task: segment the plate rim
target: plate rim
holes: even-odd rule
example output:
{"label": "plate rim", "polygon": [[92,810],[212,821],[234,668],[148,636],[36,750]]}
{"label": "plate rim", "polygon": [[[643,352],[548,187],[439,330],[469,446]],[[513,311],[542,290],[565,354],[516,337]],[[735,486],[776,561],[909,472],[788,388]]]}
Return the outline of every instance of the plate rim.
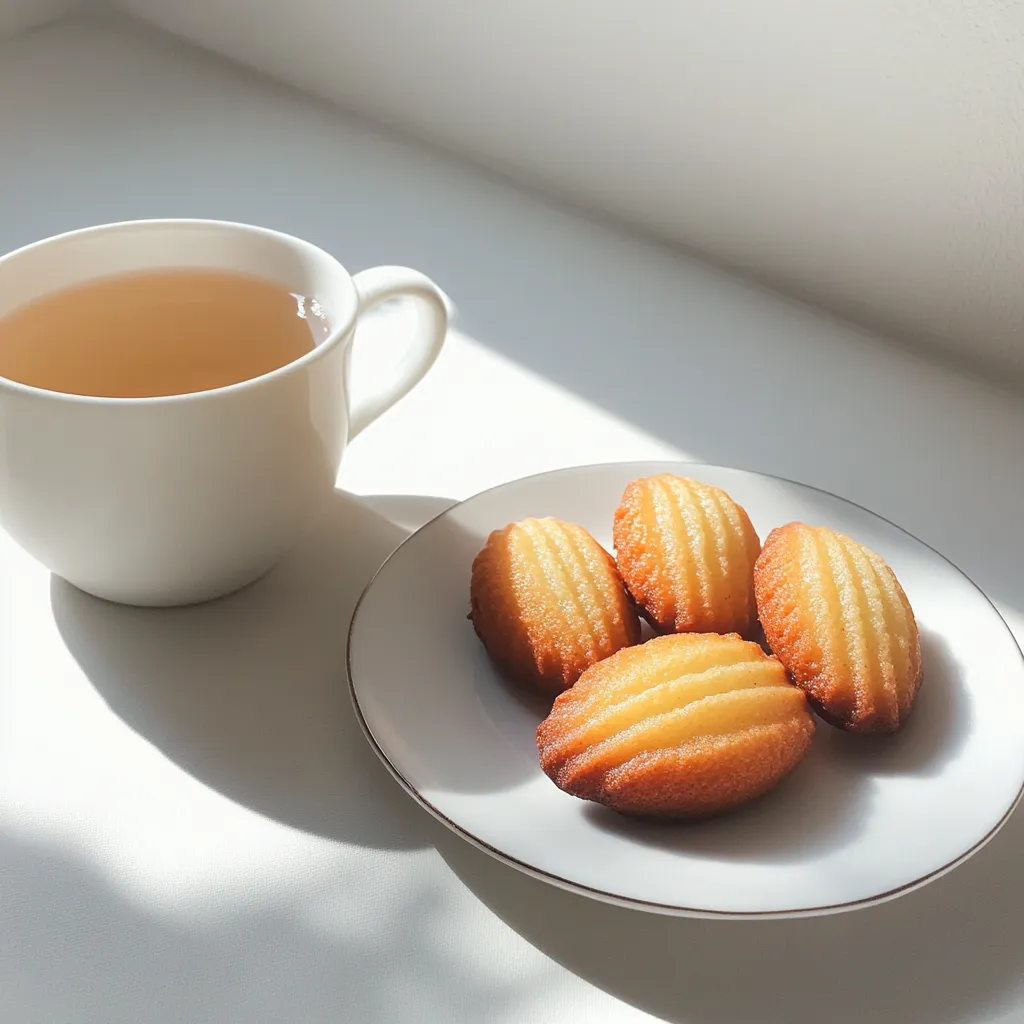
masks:
{"label": "plate rim", "polygon": [[566,891],[621,907],[680,917],[731,920],[773,920],[823,916],[853,911],[887,902],[934,882],[963,864],[987,845],[1002,829],[1024,798],[1024,780],[1004,813],[985,835],[952,860],[926,874],[901,885],[867,897],[833,904],[768,911],[717,910],[641,899],[610,892],[569,879],[521,860],[493,846],[450,818],[417,790],[392,761],[375,736],[360,707],[352,670],[352,640],[364,601],[381,573],[406,545],[434,523],[469,501],[508,486],[576,470],[597,470],[636,465],[671,467],[687,466],[704,467],[748,474],[807,489],[851,505],[880,520],[923,546],[950,566],[978,592],[991,609],[1009,637],[1024,670],[1024,651],[999,609],[985,591],[951,559],[904,527],[853,500],[820,487],[776,474],[690,459],[636,459],[563,466],[498,483],[457,501],[431,518],[398,544],[377,569],[362,590],[353,610],[346,636],[345,666],[349,695],[359,726],[370,747],[405,793],[443,825],[466,842],[504,864],[532,877]]}

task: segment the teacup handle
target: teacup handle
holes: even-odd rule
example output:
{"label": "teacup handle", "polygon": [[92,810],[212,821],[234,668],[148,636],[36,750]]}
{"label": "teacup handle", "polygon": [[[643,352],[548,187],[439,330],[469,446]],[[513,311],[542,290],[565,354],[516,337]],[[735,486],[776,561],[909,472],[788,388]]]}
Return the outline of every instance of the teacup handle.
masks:
{"label": "teacup handle", "polygon": [[353,277],[359,300],[358,316],[362,317],[373,306],[392,298],[411,298],[417,301],[423,314],[408,352],[398,364],[392,382],[377,391],[353,401],[350,394],[349,440],[356,436],[384,412],[408,393],[423,377],[437,358],[445,340],[448,320],[446,304],[442,292],[429,278],[417,271],[402,267],[382,266],[358,272]]}

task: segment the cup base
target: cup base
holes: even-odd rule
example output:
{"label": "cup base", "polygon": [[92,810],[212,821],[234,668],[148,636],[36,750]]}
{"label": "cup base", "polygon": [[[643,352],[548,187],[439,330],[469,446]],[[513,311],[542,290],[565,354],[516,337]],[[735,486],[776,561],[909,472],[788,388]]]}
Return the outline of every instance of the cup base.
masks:
{"label": "cup base", "polygon": [[208,603],[228,597],[259,582],[274,568],[277,560],[258,571],[210,586],[190,588],[186,590],[178,589],[163,593],[131,590],[92,585],[61,577],[65,582],[88,595],[113,604],[133,607],[162,608],[183,607]]}

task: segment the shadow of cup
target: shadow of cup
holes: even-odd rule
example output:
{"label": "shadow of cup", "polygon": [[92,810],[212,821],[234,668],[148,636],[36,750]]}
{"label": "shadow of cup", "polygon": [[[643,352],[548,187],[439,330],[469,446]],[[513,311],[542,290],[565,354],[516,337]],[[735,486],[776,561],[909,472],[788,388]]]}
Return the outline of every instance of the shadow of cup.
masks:
{"label": "shadow of cup", "polygon": [[442,498],[382,495],[367,502],[336,491],[326,512],[312,532],[266,577],[240,592],[206,604],[163,610],[114,605],[89,596],[54,576],[50,602],[61,637],[89,680],[116,714],[189,774],[252,810],[307,832],[370,847],[397,848],[423,846],[421,813],[403,795],[366,744],[351,709],[345,673],[345,646],[348,623],[360,593],[379,565],[410,531],[396,522],[426,521],[451,503]]}

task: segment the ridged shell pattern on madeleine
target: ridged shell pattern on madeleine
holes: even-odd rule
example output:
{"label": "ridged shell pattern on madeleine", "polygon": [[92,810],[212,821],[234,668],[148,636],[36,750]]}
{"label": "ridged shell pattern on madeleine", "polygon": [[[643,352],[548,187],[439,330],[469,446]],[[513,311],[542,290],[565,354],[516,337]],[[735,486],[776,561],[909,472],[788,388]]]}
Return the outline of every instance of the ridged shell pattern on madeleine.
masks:
{"label": "ridged shell pattern on madeleine", "polygon": [[625,649],[587,670],[573,688],[560,695],[536,735],[542,770],[564,791],[632,815],[675,819],[704,817],[732,809],[768,791],[798,764],[810,746],[815,724],[802,691],[790,684],[780,663],[737,635],[679,634],[655,638],[642,645]]}
{"label": "ridged shell pattern on madeleine", "polygon": [[495,664],[509,678],[533,686],[552,696],[572,685],[589,666],[640,639],[640,623],[636,610],[625,591],[612,558],[583,527],[551,518],[528,518],[493,532],[473,563],[471,582],[471,617],[476,631]]}
{"label": "ridged shell pattern on madeleine", "polygon": [[758,610],[767,641],[793,679],[806,692],[811,703],[828,722],[853,732],[893,732],[906,720],[919,689],[923,673],[919,635],[913,611],[892,569],[879,555],[844,534],[796,522],[771,531],[756,565],[754,577]]}
{"label": "ridged shell pattern on madeleine", "polygon": [[635,480],[628,485],[615,515],[613,536],[619,573],[646,618],[661,632],[737,632],[748,637],[754,628],[756,616],[751,573],[760,548],[758,537],[744,509],[719,487],[669,473]]}

